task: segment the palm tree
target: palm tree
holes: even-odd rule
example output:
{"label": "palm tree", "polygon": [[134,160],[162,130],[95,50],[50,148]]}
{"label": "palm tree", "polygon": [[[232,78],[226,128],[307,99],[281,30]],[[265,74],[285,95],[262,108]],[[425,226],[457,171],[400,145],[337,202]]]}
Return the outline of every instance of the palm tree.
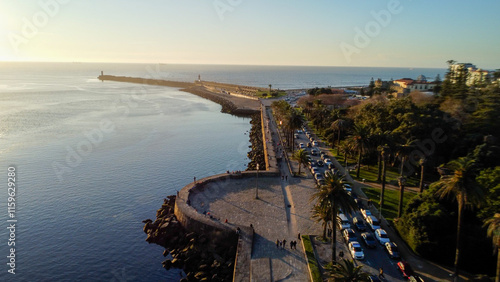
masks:
{"label": "palm tree", "polygon": [[400,172],[400,176],[405,176],[403,175],[404,169],[404,165],[405,163],[408,159],[411,153],[414,149],[414,144],[416,140],[414,140],[408,139],[404,144],[400,144],[396,146],[395,159],[399,158],[401,161]]}
{"label": "palm tree", "polygon": [[328,281],[352,282],[361,281],[369,281],[369,274],[361,271],[363,265],[355,266],[353,260],[342,259],[342,261],[337,264],[329,265],[326,267],[332,279]]}
{"label": "palm tree", "polygon": [[[340,150],[344,155],[344,166],[347,170],[348,159],[348,156],[353,152],[353,148],[351,142],[350,144],[349,140],[344,140],[340,145]],[[337,149],[338,151],[339,149],[339,148]]]}
{"label": "palm tree", "polygon": [[481,186],[478,185],[475,180],[474,160],[468,157],[461,157],[461,158],[451,161],[445,167],[451,171],[451,173],[444,173],[439,181],[434,183],[438,188],[436,195],[442,199],[448,196],[454,196],[457,202],[458,206],[457,237],[456,238],[456,250],[454,266],[454,273],[455,281],[458,281],[459,271],[459,264],[461,247],[460,242],[461,227],[462,225],[464,208],[469,207],[479,206],[485,201],[485,193]]}
{"label": "palm tree", "polygon": [[273,96],[271,94],[271,90],[272,86],[273,85],[269,84],[269,96]]}
{"label": "palm tree", "polygon": [[289,130],[289,136],[291,137],[291,141],[290,144],[292,148],[292,153],[294,150],[295,145],[294,140],[294,132],[302,126],[303,122],[302,116],[298,113],[298,111],[292,108],[291,108],[289,113],[286,117],[286,124]]}
{"label": "palm tree", "polygon": [[331,174],[329,174],[325,180],[325,185],[321,185],[316,193],[314,193],[311,200],[317,200],[317,205],[331,210],[332,232],[332,262],[336,262],[336,220],[340,209],[346,213],[351,214],[358,208],[354,200],[344,189],[345,182],[343,177]]}
{"label": "palm tree", "polygon": [[386,145],[381,148],[380,153],[382,157],[382,161],[383,165],[382,170],[382,176],[381,191],[380,200],[379,213],[379,218],[382,218],[382,210],[384,202],[384,198],[386,179],[386,170],[387,166],[388,158],[391,152],[391,150],[389,146]]}
{"label": "palm tree", "polygon": [[500,213],[496,213],[493,217],[486,220],[484,226],[488,226],[487,233],[488,237],[492,237],[493,245],[496,249],[497,255],[497,262],[496,277],[495,282],[500,282]]}
{"label": "palm tree", "polygon": [[427,162],[427,158],[424,157],[419,160],[419,163],[421,167],[421,176],[419,185],[420,191],[420,193],[423,193],[424,187],[424,175],[425,165]]}
{"label": "palm tree", "polygon": [[341,131],[347,129],[349,126],[348,122],[345,120],[340,118],[336,120],[331,124],[331,128],[334,130],[337,130],[337,155],[339,155],[339,149],[340,141]]}
{"label": "palm tree", "polygon": [[302,164],[304,167],[308,160],[308,154],[304,149],[300,149],[296,151],[295,152],[292,158],[297,161],[298,161],[299,170],[298,171],[298,175],[302,174],[301,173],[301,168]]}
{"label": "palm tree", "polygon": [[312,213],[313,211],[312,217],[316,219],[316,222],[321,222],[323,229],[323,238],[325,241],[327,237],[326,233],[328,224],[329,223],[331,218],[332,218],[331,213],[331,209],[328,208],[328,207],[317,204],[313,206]]}
{"label": "palm tree", "polygon": [[353,132],[349,137],[354,147],[357,151],[358,152],[357,163],[357,168],[356,177],[359,178],[362,154],[368,150],[369,143],[370,139],[370,132],[368,127],[367,126],[359,125],[354,125],[352,129],[353,129]]}

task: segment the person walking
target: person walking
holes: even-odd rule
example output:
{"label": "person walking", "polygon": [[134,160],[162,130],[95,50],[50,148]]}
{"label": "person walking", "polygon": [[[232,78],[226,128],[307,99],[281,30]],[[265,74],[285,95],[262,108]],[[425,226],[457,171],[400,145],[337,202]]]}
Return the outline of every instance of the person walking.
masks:
{"label": "person walking", "polygon": [[383,269],[381,266],[379,269],[379,273],[378,277],[382,279],[383,278],[385,278],[383,273]]}
{"label": "person walking", "polygon": [[283,240],[283,248],[286,248],[286,242],[287,242],[284,238]]}
{"label": "person walking", "polygon": [[279,248],[280,242],[278,238],[276,241],[276,248]]}

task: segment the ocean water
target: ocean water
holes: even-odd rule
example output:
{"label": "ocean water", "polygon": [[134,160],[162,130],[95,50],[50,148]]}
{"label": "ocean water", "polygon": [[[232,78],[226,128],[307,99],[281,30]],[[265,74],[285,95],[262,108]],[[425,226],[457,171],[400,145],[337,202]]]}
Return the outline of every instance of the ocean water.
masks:
{"label": "ocean water", "polygon": [[[228,170],[244,170],[247,164],[249,120],[220,113],[220,105],[174,88],[99,81],[96,77],[103,71],[107,74],[187,81],[194,81],[199,75],[205,80],[266,87],[272,83],[273,88],[294,89],[319,86],[366,85],[372,77],[385,79],[407,77],[415,78],[421,74],[434,78],[438,73],[443,75],[444,70],[434,69],[238,66],[207,65],[36,63],[0,63],[0,181],[3,185],[0,206],[2,217],[0,229],[0,254],[2,265],[0,269],[0,281],[178,281],[179,271],[165,271],[161,266],[163,248],[145,243],[142,220],[153,217],[167,195],[171,195],[193,180]],[[7,185],[7,167],[16,166],[16,275],[8,274]]]}
{"label": "ocean water", "polygon": [[[249,119],[220,113],[220,106],[210,101],[171,88],[98,81],[95,77],[98,71],[71,65],[42,68],[38,65],[24,65],[13,68],[0,65],[0,175],[3,185],[0,207],[2,214],[0,233],[1,281],[176,281],[179,277],[178,271],[167,272],[161,267],[163,249],[159,246],[145,242],[142,220],[153,217],[167,195],[172,195],[196,177],[200,178],[229,170],[244,170],[247,164]],[[14,164],[17,173],[16,214],[16,276],[7,273],[8,267],[7,193],[7,168]]]}

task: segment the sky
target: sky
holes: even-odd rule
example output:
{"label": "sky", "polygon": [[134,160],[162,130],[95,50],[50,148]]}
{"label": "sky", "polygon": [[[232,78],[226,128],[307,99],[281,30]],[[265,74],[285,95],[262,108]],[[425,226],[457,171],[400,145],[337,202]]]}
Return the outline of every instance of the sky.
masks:
{"label": "sky", "polygon": [[342,0],[266,0],[84,0],[0,0],[0,61],[99,62],[201,64],[274,65],[339,66],[408,67],[428,67],[445,68],[448,60],[475,63],[479,68],[492,69],[500,68],[500,18],[496,15],[500,8],[500,0],[473,1],[451,0],[434,1],[426,0]]}

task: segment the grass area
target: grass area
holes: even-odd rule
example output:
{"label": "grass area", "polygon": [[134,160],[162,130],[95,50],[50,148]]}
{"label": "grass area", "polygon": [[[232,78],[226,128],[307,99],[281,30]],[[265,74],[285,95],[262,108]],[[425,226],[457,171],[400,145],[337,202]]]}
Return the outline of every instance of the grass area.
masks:
{"label": "grass area", "polygon": [[[397,217],[399,201],[399,190],[393,190],[385,189],[384,196],[384,204],[383,208],[382,213],[385,218],[390,221]],[[377,209],[379,208],[380,194],[380,188],[363,187],[362,189],[367,196],[367,197],[371,199],[374,205]],[[403,198],[403,207],[411,199],[417,195],[417,193],[409,191],[410,190],[405,190]]]}
{"label": "grass area", "polygon": [[321,282],[322,280],[321,274],[318,263],[315,257],[312,243],[311,239],[309,235],[302,235],[302,243],[303,243],[308,263],[309,269],[311,272],[311,276],[313,280],[313,282]]}
{"label": "grass area", "polygon": [[277,91],[277,96],[272,97],[274,96],[269,95],[269,91],[264,91],[258,90],[255,95],[256,96],[260,98],[275,98],[285,96],[288,94],[284,91],[280,91],[274,90],[273,91],[275,94]]}

